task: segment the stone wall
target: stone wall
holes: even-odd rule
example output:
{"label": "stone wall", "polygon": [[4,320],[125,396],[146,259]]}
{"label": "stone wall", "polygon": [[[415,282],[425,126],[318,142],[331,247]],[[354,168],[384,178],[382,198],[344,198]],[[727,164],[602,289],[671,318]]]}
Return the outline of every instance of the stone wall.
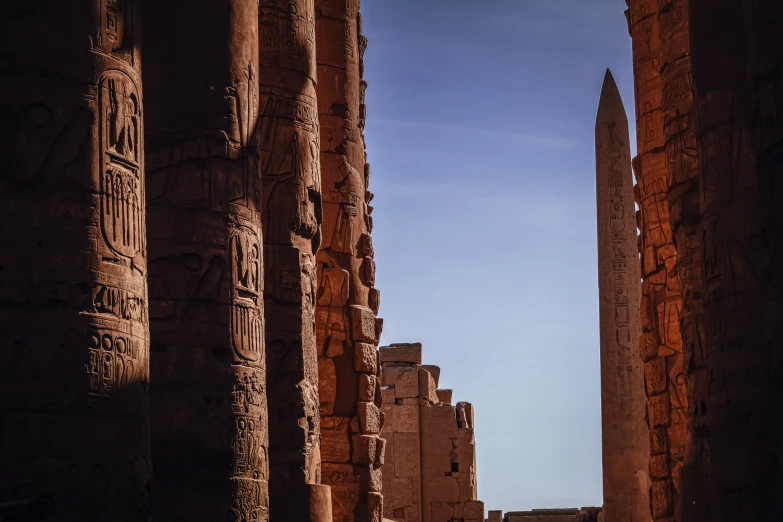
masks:
{"label": "stone wall", "polygon": [[484,506],[477,498],[475,442],[473,428],[473,409],[470,403],[460,402],[455,406],[451,404],[451,390],[437,389],[440,370],[437,366],[421,366],[421,343],[408,344],[395,344],[380,348],[381,380],[385,421],[382,436],[386,439],[388,448],[384,469],[384,517],[399,522],[448,522],[454,520],[473,522],[484,520]]}

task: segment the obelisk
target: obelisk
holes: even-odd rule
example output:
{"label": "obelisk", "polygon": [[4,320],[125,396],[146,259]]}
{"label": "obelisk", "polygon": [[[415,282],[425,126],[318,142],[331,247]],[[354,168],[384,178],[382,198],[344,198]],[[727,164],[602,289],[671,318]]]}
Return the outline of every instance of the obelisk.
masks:
{"label": "obelisk", "polygon": [[649,521],[648,476],[649,447],[645,417],[645,401],[643,368],[638,349],[640,330],[640,269],[637,251],[637,239],[628,122],[619,92],[611,73],[607,70],[600,98],[596,124],[596,186],[598,229],[598,249],[602,422],[604,522]]}

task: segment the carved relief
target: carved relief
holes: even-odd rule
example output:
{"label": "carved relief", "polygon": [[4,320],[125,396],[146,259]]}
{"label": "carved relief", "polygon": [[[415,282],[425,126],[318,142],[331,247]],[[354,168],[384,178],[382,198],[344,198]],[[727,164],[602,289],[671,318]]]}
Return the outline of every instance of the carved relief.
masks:
{"label": "carved relief", "polygon": [[232,319],[231,323],[233,346],[238,356],[249,361],[257,361],[264,355],[264,328],[263,317],[260,311],[260,296],[262,291],[261,272],[261,245],[259,237],[252,229],[243,226],[236,228],[231,237],[231,268],[233,287],[231,309]]}
{"label": "carved relief", "polygon": [[125,73],[116,70],[105,73],[99,83],[99,94],[102,174],[101,179],[101,225],[105,241],[114,252],[126,258],[132,258],[145,252],[145,226],[143,208],[144,197],[141,158],[142,149],[141,134],[141,112],[137,91],[131,79]]}
{"label": "carved relief", "polygon": [[113,396],[117,390],[132,383],[147,380],[147,341],[129,334],[123,334],[107,330],[95,330],[88,333],[87,337],[88,359],[87,365],[88,387],[89,393],[96,396],[109,397]]}

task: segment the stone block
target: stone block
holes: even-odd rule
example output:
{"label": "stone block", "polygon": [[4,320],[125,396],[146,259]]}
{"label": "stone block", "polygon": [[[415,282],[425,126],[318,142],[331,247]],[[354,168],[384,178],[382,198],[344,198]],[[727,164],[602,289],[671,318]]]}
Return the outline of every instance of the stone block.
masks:
{"label": "stone block", "polygon": [[347,425],[330,429],[321,427],[321,456],[323,462],[336,463],[345,463],[350,462],[351,458],[350,438]]}
{"label": "stone block", "polygon": [[371,492],[367,494],[368,522],[382,522],[383,498],[382,494],[378,492]]}
{"label": "stone block", "polygon": [[433,379],[435,383],[436,389],[439,384],[439,379],[441,372],[440,366],[430,365],[423,365],[422,367],[429,372]]}
{"label": "stone block", "polygon": [[414,433],[395,433],[394,438],[394,468],[395,477],[416,477],[420,476],[420,450],[419,435]]}
{"label": "stone block", "polygon": [[436,391],[438,398],[438,402],[450,405],[452,404],[453,390],[449,389],[437,389]]}
{"label": "stone block", "polygon": [[487,522],[503,522],[503,512],[500,510],[492,510],[487,513],[489,514],[488,515]]}
{"label": "stone block", "polygon": [[396,433],[416,433],[420,431],[419,420],[419,405],[394,405],[393,410],[392,431]]}
{"label": "stone block", "polygon": [[380,467],[370,466],[357,466],[356,472],[359,477],[359,482],[363,491],[376,492],[380,493],[382,491],[383,481],[383,475]]}
{"label": "stone block", "polygon": [[352,333],[352,337],[354,341],[366,343],[374,343],[377,341],[376,328],[376,318],[371,309],[363,306],[355,305],[351,305],[350,310]]}
{"label": "stone block", "polygon": [[375,398],[376,382],[376,376],[365,374],[359,375],[359,400],[362,401],[374,402]]}
{"label": "stone block", "polygon": [[484,520],[484,504],[482,501],[474,500],[470,500],[465,502],[464,517],[465,519]]}
{"label": "stone block", "polygon": [[664,479],[669,477],[669,468],[668,457],[665,455],[655,455],[650,459],[649,470],[650,478],[653,480],[657,480]]}
{"label": "stone block", "polygon": [[354,345],[354,367],[356,371],[364,373],[373,374],[377,374],[377,362],[376,349],[374,345],[361,342],[356,342]]}
{"label": "stone block", "polygon": [[665,427],[650,430],[650,444],[651,454],[653,455],[666,453],[668,448],[668,442],[667,431]]}
{"label": "stone block", "polygon": [[671,516],[672,512],[671,483],[669,480],[661,480],[652,482],[651,493],[651,500],[652,514],[654,519],[663,518]]}
{"label": "stone block", "polygon": [[396,399],[413,398],[419,398],[419,368],[415,367],[411,367],[400,373],[394,385]]}
{"label": "stone block", "polygon": [[385,464],[385,458],[387,442],[385,438],[379,438],[377,442],[376,458],[375,461],[374,466],[379,469]]}
{"label": "stone block", "polygon": [[422,361],[422,347],[421,343],[397,343],[387,346],[380,347],[380,359],[381,363],[405,363],[421,365]]}
{"label": "stone block", "polygon": [[429,372],[423,368],[418,368],[418,381],[419,397],[430,403],[438,403],[436,383]]}
{"label": "stone block", "polygon": [[366,402],[360,401],[358,404],[358,409],[359,423],[362,433],[367,434],[376,434],[380,433],[381,424],[380,419],[381,411],[371,402]]}
{"label": "stone block", "polygon": [[336,398],[337,387],[336,385],[337,381],[334,363],[332,359],[324,358],[318,358],[318,390],[320,402],[320,409],[321,415],[326,416],[331,415],[334,411],[334,406]]}
{"label": "stone block", "polygon": [[649,361],[644,364],[645,378],[648,395],[654,395],[665,392],[667,388],[666,362],[664,358],[660,357]]}
{"label": "stone block", "polygon": [[381,382],[382,386],[394,386],[399,376],[415,367],[415,366],[407,364],[389,363],[384,363],[381,367]]}
{"label": "stone block", "polygon": [[386,386],[381,388],[381,392],[382,400],[384,406],[388,405],[390,406],[395,404],[395,397],[396,399],[395,390],[393,387]]}
{"label": "stone block", "polygon": [[352,458],[353,462],[359,464],[370,465],[374,463],[376,458],[377,444],[378,438],[372,435],[354,434],[353,437],[353,447]]}
{"label": "stone block", "polygon": [[649,424],[650,428],[654,428],[664,426],[668,426],[670,423],[670,408],[671,406],[668,392],[649,398],[647,403]]}

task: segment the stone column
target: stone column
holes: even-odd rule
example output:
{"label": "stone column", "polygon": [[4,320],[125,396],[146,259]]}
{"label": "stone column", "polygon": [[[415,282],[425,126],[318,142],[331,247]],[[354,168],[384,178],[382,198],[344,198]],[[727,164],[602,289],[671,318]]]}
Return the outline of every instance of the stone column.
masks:
{"label": "stone column", "polygon": [[321,195],[318,112],[316,98],[315,29],[313,0],[274,0],[260,3],[258,15],[260,96],[259,105],[259,150],[263,189],[266,293],[265,298],[268,380],[271,482],[270,487],[272,519],[313,520],[312,516],[326,517],[327,513],[311,504],[311,500],[323,498],[314,491],[320,489],[320,427],[318,389],[318,369],[315,327],[315,307],[317,284],[315,255],[321,239]]}
{"label": "stone column", "polygon": [[759,207],[758,180],[754,162],[751,123],[751,99],[747,76],[748,67],[742,17],[744,1],[739,0],[690,0],[691,50],[701,186],[701,214],[703,233],[703,264],[706,335],[706,364],[711,383],[696,400],[709,425],[709,478],[712,522],[738,522],[774,519],[780,492],[778,478],[780,462],[773,449],[775,411],[773,398],[776,387],[771,378],[778,365],[765,344],[765,312],[763,232]]}
{"label": "stone column", "polygon": [[323,243],[318,254],[319,283],[317,309],[317,325],[323,448],[323,481],[332,486],[335,521],[380,521],[382,509],[380,465],[383,459],[384,443],[379,437],[382,420],[379,409],[381,398],[378,389],[377,345],[382,323],[377,317],[380,296],[374,288],[375,265],[373,259],[371,206],[372,194],[368,191],[369,167],[365,159],[363,132],[365,114],[363,95],[366,85],[362,80],[362,58],[367,39],[362,36],[358,0],[316,0],[316,28],[318,47],[318,97],[321,128],[321,157],[324,205]]}
{"label": "stone column", "polygon": [[142,95],[137,3],[130,0],[76,0],[68,2],[3,2],[0,8],[0,222],[0,416],[2,423],[0,451],[0,492],[6,508],[15,507],[11,518],[21,520],[148,521],[151,507],[148,401],[149,366]]}
{"label": "stone column", "polygon": [[[682,338],[682,372],[686,375],[687,435],[681,471],[671,470],[681,508],[701,520],[708,520],[708,490],[706,466],[709,460],[706,417],[702,412],[695,398],[702,396],[709,385],[705,354],[705,331],[702,285],[702,232],[699,210],[699,177],[691,76],[688,9],[686,0],[665,0],[660,6],[658,17],[660,41],[661,110],[663,117],[663,133],[666,162],[667,200],[672,238],[677,257],[676,269],[682,287],[682,307],[680,311],[680,327]],[[679,457],[673,461],[676,467],[680,461]],[[675,514],[680,510],[675,505]]]}
{"label": "stone column", "polygon": [[611,73],[607,70],[602,90],[596,123],[596,186],[598,217],[598,254],[600,312],[602,436],[604,511],[607,522],[632,521],[650,521],[647,430],[644,423],[645,412],[644,378],[642,362],[638,355],[638,341],[640,333],[639,300],[641,294],[639,268],[637,261],[637,241],[627,117],[618,90]]}
{"label": "stone column", "polygon": [[268,520],[268,449],[263,330],[263,272],[257,151],[254,147],[258,98],[256,1],[250,0],[199,2],[197,7],[180,0],[143,0],[145,50],[151,58],[145,65],[151,115],[146,128],[147,142],[152,356],[151,409],[156,486],[155,518],[159,520]]}
{"label": "stone column", "polygon": [[[664,17],[668,32],[671,23],[668,18],[677,14],[659,11],[659,0],[634,0],[630,2],[629,19],[633,48],[637,126],[637,157],[633,160],[638,185],[639,225],[641,232],[642,293],[641,310],[642,331],[640,350],[644,365],[646,391],[648,399],[647,418],[650,431],[650,450],[651,506],[653,519],[678,518],[679,502],[678,469],[682,464],[687,444],[687,396],[683,366],[680,314],[682,307],[682,288],[677,269],[677,257],[669,214],[668,191],[671,182],[664,135],[663,94],[661,71],[662,57],[660,17]],[[668,153],[675,150],[670,144]],[[675,44],[667,41],[666,46]]]}
{"label": "stone column", "polygon": [[[770,424],[764,437],[775,434],[765,442],[773,455],[783,455],[783,383],[781,356],[783,352],[783,244],[783,40],[779,34],[783,25],[783,3],[775,0],[761,0],[754,2],[743,2],[747,47],[749,84],[751,97],[751,132],[757,171],[758,194],[760,199],[761,237],[765,265],[764,280],[765,300],[764,325],[765,345],[770,364],[769,374],[771,409],[765,421]],[[760,470],[771,489],[780,492],[783,487],[783,463],[779,462],[771,469]],[[783,495],[778,493],[771,504],[765,503],[766,512],[760,513],[760,517],[773,517],[772,513],[783,513]]]}

